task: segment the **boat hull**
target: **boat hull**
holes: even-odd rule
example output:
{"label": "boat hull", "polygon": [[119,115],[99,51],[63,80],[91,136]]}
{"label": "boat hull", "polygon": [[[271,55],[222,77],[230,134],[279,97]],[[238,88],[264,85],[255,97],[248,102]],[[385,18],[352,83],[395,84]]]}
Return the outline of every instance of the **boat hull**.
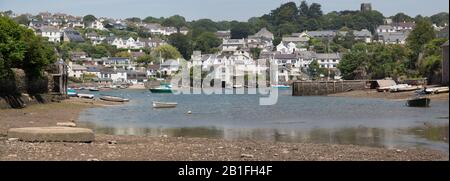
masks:
{"label": "boat hull", "polygon": [[407,101],[407,106],[412,107],[429,107],[430,105],[431,100],[428,98],[414,98],[416,99],[411,99]]}
{"label": "boat hull", "polygon": [[157,102],[153,102],[153,108],[175,108],[177,105],[177,103],[171,103]]}
{"label": "boat hull", "polygon": [[173,93],[174,91],[170,89],[150,89],[150,92],[155,93]]}
{"label": "boat hull", "polygon": [[129,99],[126,99],[118,97],[108,96],[103,96],[99,98],[101,99],[101,100],[113,102],[129,102]]}

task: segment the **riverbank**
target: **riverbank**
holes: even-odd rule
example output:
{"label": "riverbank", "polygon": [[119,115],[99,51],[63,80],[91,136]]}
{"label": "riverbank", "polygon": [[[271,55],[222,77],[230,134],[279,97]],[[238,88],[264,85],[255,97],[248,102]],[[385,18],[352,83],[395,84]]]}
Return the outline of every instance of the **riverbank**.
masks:
{"label": "riverbank", "polygon": [[0,160],[448,160],[448,154],[439,151],[424,149],[406,149],[400,148],[388,149],[349,145],[314,144],[310,143],[289,143],[245,140],[241,141],[229,141],[220,139],[188,138],[169,137],[162,135],[158,137],[136,136],[124,136],[96,134],[94,143],[33,143],[9,140],[6,138],[7,130],[14,127],[45,126],[54,126],[57,122],[72,121],[76,120],[80,112],[85,109],[100,106],[111,105],[107,102],[74,98],[57,103],[34,105],[21,109],[12,109],[0,110]]}
{"label": "riverbank", "polygon": [[[353,91],[345,92],[335,94],[331,94],[327,96],[336,97],[343,97],[364,98],[375,98],[393,100],[399,101],[403,101],[415,96],[415,92],[414,91],[406,92],[397,92],[393,93],[389,92],[378,92],[375,90],[357,90]],[[432,100],[448,100],[449,98],[449,93],[440,93],[442,94],[438,94],[426,95]]]}

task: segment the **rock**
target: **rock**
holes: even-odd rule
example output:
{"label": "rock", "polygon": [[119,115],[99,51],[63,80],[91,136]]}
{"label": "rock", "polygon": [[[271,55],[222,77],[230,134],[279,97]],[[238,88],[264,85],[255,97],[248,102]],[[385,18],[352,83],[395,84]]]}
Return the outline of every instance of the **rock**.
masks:
{"label": "rock", "polygon": [[277,152],[276,154],[275,152],[274,156],[278,156]]}
{"label": "rock", "polygon": [[222,149],[225,148],[221,146],[219,147],[218,148],[218,149]]}
{"label": "rock", "polygon": [[89,129],[83,128],[61,127],[28,127],[24,128],[12,128],[8,130],[8,138],[17,138],[22,141],[39,142],[90,142],[94,141],[95,137],[93,131]]}
{"label": "rock", "polygon": [[8,138],[8,141],[18,141],[20,139],[16,138]]}
{"label": "rock", "polygon": [[76,124],[73,122],[59,122],[55,125],[62,127],[76,127]]}
{"label": "rock", "polygon": [[253,158],[254,156],[255,155],[247,154],[241,154],[241,158]]}
{"label": "rock", "polygon": [[115,141],[108,141],[108,144],[117,144],[117,142]]}
{"label": "rock", "polygon": [[283,149],[282,152],[284,154],[288,154],[290,152],[286,149]]}
{"label": "rock", "polygon": [[398,152],[396,153],[401,153],[403,151],[399,149],[398,149],[394,151]]}
{"label": "rock", "polygon": [[68,120],[71,122],[75,122],[75,120],[73,119]]}
{"label": "rock", "polygon": [[101,160],[97,159],[93,158],[95,159],[89,159],[86,161],[99,161]]}
{"label": "rock", "polygon": [[9,154],[8,157],[17,157],[17,154]]}

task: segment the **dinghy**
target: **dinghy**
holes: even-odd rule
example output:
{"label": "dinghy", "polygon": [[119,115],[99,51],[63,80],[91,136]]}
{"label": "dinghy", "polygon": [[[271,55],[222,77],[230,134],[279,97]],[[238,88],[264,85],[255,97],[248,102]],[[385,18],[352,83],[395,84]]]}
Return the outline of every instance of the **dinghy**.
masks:
{"label": "dinghy", "polygon": [[92,94],[78,94],[79,99],[80,98],[93,99],[94,97],[94,95]]}
{"label": "dinghy", "polygon": [[177,105],[177,103],[171,102],[161,102],[153,101],[153,108],[175,108]]}
{"label": "dinghy", "polygon": [[108,96],[101,96],[100,99],[105,101],[118,102],[129,102],[129,99],[121,98],[122,97]]}
{"label": "dinghy", "polygon": [[431,100],[429,98],[419,97],[417,98],[409,99],[407,102],[407,106],[412,107],[429,107]]}

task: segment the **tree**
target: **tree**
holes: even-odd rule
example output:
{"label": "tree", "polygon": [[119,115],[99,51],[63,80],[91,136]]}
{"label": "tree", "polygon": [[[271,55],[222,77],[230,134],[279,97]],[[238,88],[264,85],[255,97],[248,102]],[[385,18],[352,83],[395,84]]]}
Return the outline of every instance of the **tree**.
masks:
{"label": "tree", "polygon": [[87,15],[83,17],[83,22],[86,24],[92,22],[94,22],[97,18],[93,15]]}
{"label": "tree", "polygon": [[230,31],[231,31],[231,38],[234,39],[238,39],[247,38],[251,33],[251,29],[248,23],[240,22],[236,24],[235,24]]}
{"label": "tree", "polygon": [[260,54],[262,50],[261,48],[251,48],[250,51],[251,54],[253,59],[255,59],[253,60],[259,59],[260,55]]}
{"label": "tree", "polygon": [[308,72],[309,76],[313,79],[314,79],[314,80],[319,78],[320,76],[320,69],[321,69],[319,64],[317,60],[313,60],[309,65]]}
{"label": "tree", "polygon": [[449,13],[447,12],[442,12],[431,16],[430,19],[431,20],[433,24],[435,24],[439,26],[444,26],[449,24]]}
{"label": "tree", "polygon": [[131,17],[133,18],[128,18],[125,20],[135,23],[140,23],[141,21],[141,19],[137,17]]}
{"label": "tree", "polygon": [[355,79],[358,75],[358,70],[365,69],[365,63],[367,63],[367,56],[368,58],[367,50],[368,50],[366,45],[364,44],[356,44],[349,53],[345,54],[342,58],[342,59],[338,65],[338,69],[339,69],[342,75],[343,79],[350,80]]}
{"label": "tree", "polygon": [[117,52],[115,55],[116,57],[129,58],[131,57],[131,54],[127,51],[120,51],[122,52]]}
{"label": "tree", "polygon": [[321,5],[317,3],[312,3],[310,7],[309,8],[307,17],[310,18],[320,18],[323,14],[322,10],[321,9]]}
{"label": "tree", "polygon": [[441,46],[443,44],[448,40],[444,38],[438,38],[432,40],[424,46],[423,51],[423,57],[418,63],[419,72],[423,77],[427,77],[430,82],[430,83],[434,83],[439,82],[439,80],[441,76],[441,68],[442,63]]}
{"label": "tree", "polygon": [[164,19],[165,18],[157,18],[150,16],[146,17],[145,19],[141,20],[146,23],[156,23],[161,24]]}
{"label": "tree", "polygon": [[181,34],[182,33],[176,33],[169,36],[169,43],[175,47],[181,54],[185,59],[190,59],[191,54],[192,50],[192,44],[191,39],[189,36]]}
{"label": "tree", "polygon": [[203,33],[198,36],[198,37],[194,39],[194,48],[195,50],[199,50],[203,52],[208,54],[215,53],[218,51],[218,47],[221,45],[222,41],[222,40],[217,37],[214,33],[210,32],[203,32]]}
{"label": "tree", "polygon": [[16,23],[26,25],[28,26],[29,22],[30,22],[27,16],[25,15],[22,15],[15,17],[14,20]]}
{"label": "tree", "polygon": [[415,69],[419,56],[420,53],[422,53],[423,47],[426,44],[436,37],[435,33],[433,28],[430,22],[422,20],[422,21],[417,22],[416,26],[412,32],[409,35],[406,41],[407,41],[407,46],[411,51],[410,59],[409,68],[414,69]]}
{"label": "tree", "polygon": [[171,59],[177,59],[182,57],[180,53],[176,48],[171,45],[162,45],[157,47],[152,50],[152,55],[153,55],[157,57],[163,58],[164,60]]}
{"label": "tree", "polygon": [[164,21],[162,23],[163,26],[172,27],[178,28],[177,29],[178,33],[180,32],[180,28],[186,25],[186,21],[184,17],[179,15],[175,15],[170,17],[166,19],[164,19]]}
{"label": "tree", "polygon": [[411,22],[415,20],[411,17],[403,13],[398,13],[392,17],[392,21],[395,22],[399,23],[400,22]]}
{"label": "tree", "polygon": [[140,64],[145,66],[146,67],[151,63],[156,61],[156,57],[155,57],[151,55],[146,54],[146,55],[141,56],[137,58],[136,62]]}
{"label": "tree", "polygon": [[302,17],[306,17],[307,19],[309,12],[309,5],[305,2],[307,1],[302,1],[300,6],[299,7],[299,15]]}

